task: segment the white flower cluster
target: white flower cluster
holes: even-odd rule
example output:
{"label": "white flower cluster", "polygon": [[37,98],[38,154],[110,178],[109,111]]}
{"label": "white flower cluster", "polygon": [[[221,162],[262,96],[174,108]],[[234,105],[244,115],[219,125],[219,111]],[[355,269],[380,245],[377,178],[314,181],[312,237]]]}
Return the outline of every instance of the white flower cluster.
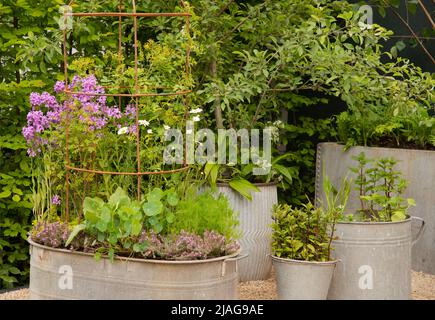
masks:
{"label": "white flower cluster", "polygon": [[264,159],[262,160],[257,161],[256,160],[255,165],[264,170],[267,170],[271,168],[272,166],[272,165],[268,160]]}
{"label": "white flower cluster", "polygon": [[128,134],[129,132],[129,128],[127,127],[123,127],[118,130],[118,135]]}
{"label": "white flower cluster", "polygon": [[201,119],[202,118],[196,114],[198,114],[202,113],[203,111],[203,109],[199,108],[196,109],[194,109],[190,111],[190,114],[195,114],[197,115],[192,118],[192,120],[195,122],[199,122]]}
{"label": "white flower cluster", "polygon": [[146,120],[139,120],[139,125],[142,126],[146,127],[149,126],[150,122]]}

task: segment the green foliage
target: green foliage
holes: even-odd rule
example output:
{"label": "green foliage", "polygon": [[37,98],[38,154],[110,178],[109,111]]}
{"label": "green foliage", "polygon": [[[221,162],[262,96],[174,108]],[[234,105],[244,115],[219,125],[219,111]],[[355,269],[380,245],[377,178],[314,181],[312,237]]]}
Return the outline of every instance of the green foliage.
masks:
{"label": "green foliage", "polygon": [[177,193],[172,189],[164,191],[160,190],[162,189],[155,188],[146,195],[146,201],[144,202],[142,207],[145,214],[148,217],[146,226],[145,226],[147,230],[151,229],[157,233],[161,233],[163,231],[167,231],[171,226],[175,218],[174,211],[179,202],[179,197]]}
{"label": "green foliage", "polygon": [[[435,144],[433,120],[425,114],[433,108],[433,79],[404,59],[394,60],[393,54],[383,54],[381,44],[391,33],[377,25],[369,28],[359,26],[360,15],[345,1],[307,0],[266,1],[192,0],[189,9],[192,13],[192,38],[195,44],[192,60],[195,65],[193,77],[197,86],[190,102],[207,110],[204,127],[259,128],[288,114],[281,119],[286,123],[273,156],[277,159],[283,152],[290,154],[279,162],[274,178],[281,176],[280,199],[296,205],[305,203],[305,194],[314,195],[315,143],[336,138],[336,127],[324,107],[332,95],[345,102],[349,112],[340,116],[337,121],[340,141],[348,145],[367,144],[411,145],[428,148]],[[0,226],[0,275],[15,276],[20,284],[27,279],[27,246],[23,238],[30,222],[30,171],[22,168],[31,167],[20,132],[29,108],[28,97],[30,92],[48,90],[56,80],[63,80],[61,47],[62,33],[58,28],[59,8],[65,2],[60,0],[3,0],[0,6],[0,58],[2,67],[0,71],[0,173],[13,178],[1,178],[0,220],[6,227]],[[124,19],[122,33],[127,57],[117,71],[117,26],[113,19],[75,18],[73,31],[68,32],[68,49],[72,59],[91,57],[95,61],[72,66],[71,71],[84,74],[88,70],[115,75],[118,83],[131,83],[131,67],[132,39],[131,35],[132,19]],[[145,85],[151,86],[162,79],[145,72],[152,61],[154,69],[170,75],[170,87],[179,77],[164,62],[171,58],[165,52],[172,50],[182,53],[184,36],[182,32],[171,37],[169,30],[179,28],[181,18],[141,19],[140,50],[144,65],[141,71]],[[172,127],[181,122],[171,107],[182,108],[182,104],[166,102],[160,105],[146,103],[150,113],[143,116],[171,120],[165,124]],[[73,11],[118,11],[118,0],[75,1]],[[178,0],[141,2],[140,11],[159,12],[181,10]],[[102,198],[108,197],[120,185],[126,189],[135,183],[128,179],[114,183],[105,178],[106,193],[96,195]],[[160,150],[154,149],[143,155],[156,171],[160,169],[154,158]],[[134,166],[127,153],[118,163],[122,166]],[[62,160],[51,159],[53,167],[61,176]],[[101,145],[101,150],[122,148],[111,141]],[[242,177],[243,168],[237,168],[231,178]],[[218,170],[218,178],[227,179],[227,170]],[[161,183],[156,176],[149,181],[155,186]],[[14,266],[23,274],[17,276],[12,273]],[[13,192],[15,182],[23,194]],[[145,47],[149,39],[156,41],[152,46]],[[190,86],[193,82],[185,80],[182,86]],[[85,195],[81,194],[76,202],[81,203]],[[131,3],[126,2],[126,10],[131,10]],[[101,55],[101,47],[106,49],[105,55]],[[168,182],[173,185],[184,179]],[[10,186],[9,190],[3,190],[3,186]],[[220,122],[219,109],[223,112]],[[156,46],[158,40],[163,46]]]}
{"label": "green foliage", "polygon": [[[355,181],[356,189],[359,193],[361,204],[361,208],[356,214],[357,218],[361,220],[388,222],[389,221],[401,221],[408,218],[407,212],[410,207],[415,205],[415,199],[405,199],[401,196],[406,188],[407,182],[402,177],[401,172],[395,170],[394,168],[398,161],[392,158],[382,158],[377,160],[367,159],[364,152],[352,158],[358,162],[358,166],[351,168],[351,171],[358,175]],[[374,166],[368,167],[371,163]]]}
{"label": "green foliage", "polygon": [[272,248],[275,256],[285,258],[297,260],[316,261],[330,261],[333,248],[332,241],[335,236],[335,228],[336,224],[343,216],[348,201],[351,188],[351,183],[346,177],[343,181],[339,190],[334,188],[328,176],[324,174],[323,181],[323,187],[326,201],[321,206],[316,208],[310,201],[299,208],[294,208],[287,204],[276,205],[274,208],[272,230],[273,228],[272,241]]}
{"label": "green foliage", "polygon": [[133,246],[134,238],[139,236],[142,230],[144,217],[140,202],[130,199],[125,191],[119,188],[112,194],[107,202],[98,197],[85,199],[83,207],[85,220],[84,223],[76,226],[66,244],[68,246],[81,230],[85,230],[90,235],[94,237],[102,246],[96,251],[100,254],[97,257],[103,253],[107,253],[109,258],[113,259],[116,252],[123,249],[128,249],[132,248],[134,252],[138,252],[143,251],[143,247]]}
{"label": "green foliage", "polygon": [[203,234],[206,230],[218,232],[226,237],[226,239],[238,239],[238,233],[237,228],[238,222],[237,214],[232,210],[228,201],[224,195],[216,196],[210,191],[197,195],[193,193],[189,195],[185,198],[180,200],[177,206],[173,222],[170,226],[170,233],[177,234],[183,230],[189,232],[197,234]]}
{"label": "green foliage", "polygon": [[273,254],[278,257],[296,260],[315,261],[330,261],[330,235],[328,229],[329,220],[321,208],[315,208],[313,204],[310,202],[304,205],[300,208],[293,208],[287,204],[279,205],[274,208],[272,230],[273,228],[272,241],[272,246]]}
{"label": "green foliage", "polygon": [[406,106],[395,109],[391,107],[379,108],[374,108],[368,107],[357,110],[349,111],[344,112],[337,116],[337,129],[340,142],[345,143],[347,147],[359,145],[368,146],[374,146],[397,147],[419,149],[435,149],[435,118],[430,116],[427,109],[419,105],[415,105],[413,108],[409,101]]}

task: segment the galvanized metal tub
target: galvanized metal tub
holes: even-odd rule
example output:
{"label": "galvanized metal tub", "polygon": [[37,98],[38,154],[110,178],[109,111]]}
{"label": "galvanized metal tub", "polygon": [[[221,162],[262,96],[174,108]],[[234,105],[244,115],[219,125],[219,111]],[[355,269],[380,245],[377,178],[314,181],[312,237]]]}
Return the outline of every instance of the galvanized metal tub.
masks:
{"label": "galvanized metal tub", "polygon": [[239,241],[242,249],[244,253],[248,254],[247,258],[240,262],[239,272],[241,281],[263,280],[268,279],[271,275],[272,266],[271,255],[272,214],[273,206],[278,203],[277,190],[277,184],[255,184],[261,191],[252,193],[252,201],[245,199],[232,189],[226,184],[218,184],[218,191],[227,197],[233,210],[239,212],[240,227],[242,231],[242,235]]}
{"label": "galvanized metal tub", "polygon": [[163,261],[122,258],[116,258],[112,264],[108,258],[102,258],[98,263],[92,254],[83,253],[51,248],[37,244],[29,239],[31,256],[30,279],[30,299],[91,300],[184,300],[238,299],[238,260],[242,257],[237,254],[218,258],[200,261]]}
{"label": "galvanized metal tub", "polygon": [[[423,232],[425,224],[418,218],[413,217],[399,222],[370,223],[360,222],[338,223],[336,227],[336,233],[337,239],[333,241],[333,256],[340,261],[331,283],[328,299],[346,300],[350,299],[355,300],[405,300],[410,299],[411,287],[411,245],[416,242]],[[414,241],[411,228],[412,220],[419,220],[421,228]]]}
{"label": "galvanized metal tub", "polygon": [[326,300],[334,271],[338,261],[322,262],[301,261],[297,260],[279,258],[279,257],[272,256],[273,264],[276,275],[277,290],[278,294],[278,299],[283,300]]}
{"label": "galvanized metal tub", "polygon": [[[412,269],[418,271],[422,271],[426,273],[435,274],[435,166],[435,151],[413,150],[370,147],[352,147],[348,151],[344,151],[344,146],[336,143],[322,143],[318,145],[316,176],[316,199],[324,199],[324,195],[322,191],[322,171],[324,170],[330,178],[334,185],[338,185],[343,176],[345,176],[349,167],[353,167],[358,163],[350,158],[364,151],[368,158],[372,158],[393,157],[400,161],[395,167],[402,172],[403,176],[409,183],[404,196],[407,198],[412,198],[416,200],[417,206],[410,209],[409,214],[424,219],[426,223],[426,230],[421,239],[412,249]],[[359,208],[359,198],[356,190],[352,190],[347,209],[351,211],[355,210]]]}

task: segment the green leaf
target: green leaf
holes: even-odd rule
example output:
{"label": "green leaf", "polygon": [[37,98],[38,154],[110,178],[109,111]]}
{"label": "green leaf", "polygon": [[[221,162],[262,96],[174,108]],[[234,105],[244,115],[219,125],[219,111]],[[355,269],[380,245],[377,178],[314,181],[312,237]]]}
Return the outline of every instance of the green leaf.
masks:
{"label": "green leaf", "polygon": [[0,199],[9,197],[11,195],[11,191],[9,190],[4,190],[4,191],[0,193]]}
{"label": "green leaf", "polygon": [[237,178],[232,180],[229,183],[230,187],[237,192],[242,196],[247,199],[251,201],[252,197],[251,192],[259,192],[260,190],[254,185],[245,179]]}
{"label": "green leaf", "polygon": [[143,209],[146,215],[150,217],[158,215],[163,211],[163,204],[158,200],[152,200],[154,201],[150,201],[146,202],[143,206]]}
{"label": "green leaf", "polygon": [[171,213],[167,215],[166,218],[167,223],[171,224],[172,223],[173,223],[175,219],[175,215],[172,213]]}
{"label": "green leaf", "polygon": [[66,247],[68,247],[77,235],[82,231],[86,229],[86,226],[84,224],[80,224],[76,226],[75,226],[68,238],[65,244]]}
{"label": "green leaf", "polygon": [[133,221],[132,224],[132,230],[131,232],[133,236],[138,236],[142,230],[142,223],[139,221]]}
{"label": "green leaf", "polygon": [[416,206],[416,202],[415,199],[409,198],[407,200],[408,205],[411,206]]}
{"label": "green leaf", "polygon": [[215,185],[217,182],[219,171],[220,165],[218,164],[207,163],[204,168],[204,172],[205,178],[209,180],[209,182],[213,185]]}
{"label": "green leaf", "polygon": [[108,207],[104,206],[101,211],[101,215],[100,218],[106,224],[110,222],[112,218],[110,209]]}
{"label": "green leaf", "polygon": [[402,221],[406,219],[406,214],[402,211],[395,211],[393,215],[392,214],[391,219],[393,222]]}
{"label": "green leaf", "polygon": [[17,279],[14,277],[13,277],[6,275],[1,275],[0,273],[0,279],[8,283],[12,283],[17,282]]}
{"label": "green leaf", "polygon": [[399,42],[396,42],[395,47],[399,50],[397,51],[401,51],[406,48],[406,44],[402,41],[397,41]]}
{"label": "green leaf", "polygon": [[97,262],[101,260],[102,255],[101,252],[96,252],[94,256],[94,257]]}
{"label": "green leaf", "polygon": [[128,195],[122,188],[118,187],[114,194],[111,195],[108,203],[113,207],[117,208],[121,206],[122,205],[129,205],[130,203],[130,199],[128,196]]}
{"label": "green leaf", "polygon": [[21,199],[19,195],[14,195],[12,198],[13,201],[15,202],[19,202]]}
{"label": "green leaf", "polygon": [[104,205],[105,204],[103,200],[97,197],[96,198],[92,198],[86,197],[83,204],[83,209],[86,215],[86,212],[98,214],[102,209]]}
{"label": "green leaf", "polygon": [[101,232],[106,232],[107,230],[107,223],[101,220],[99,220],[96,224],[96,228]]}
{"label": "green leaf", "polygon": [[108,256],[111,262],[113,262],[114,261],[115,251],[112,247],[110,247],[108,252]]}
{"label": "green leaf", "polygon": [[148,201],[160,201],[162,198],[164,194],[164,193],[161,189],[157,188],[154,188],[152,191],[147,194],[147,197]]}
{"label": "green leaf", "polygon": [[272,166],[274,167],[273,168],[277,170],[280,174],[284,176],[289,183],[292,183],[292,176],[288,168],[285,167],[281,165],[276,164]]}
{"label": "green leaf", "polygon": [[147,244],[145,243],[135,243],[133,246],[133,251],[136,252],[141,252],[145,251],[146,247],[147,249]]}
{"label": "green leaf", "polygon": [[170,206],[177,206],[178,202],[179,204],[179,199],[177,193],[174,191],[170,191],[167,195],[167,201]]}

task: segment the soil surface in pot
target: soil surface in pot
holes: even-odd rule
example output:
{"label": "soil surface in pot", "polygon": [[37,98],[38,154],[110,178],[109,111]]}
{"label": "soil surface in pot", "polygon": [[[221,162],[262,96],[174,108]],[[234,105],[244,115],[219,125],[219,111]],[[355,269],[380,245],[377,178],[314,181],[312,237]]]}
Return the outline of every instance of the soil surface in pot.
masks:
{"label": "soil surface in pot", "polygon": [[367,146],[374,147],[395,148],[403,149],[420,150],[435,150],[435,146],[430,145],[422,146],[415,143],[411,141],[403,141],[398,145],[394,138],[384,138],[381,140],[379,140],[375,142],[369,143],[371,144]]}
{"label": "soil surface in pot", "polygon": [[[242,300],[272,300],[277,299],[275,279],[273,275],[271,278],[265,281],[252,281],[239,284],[240,298]],[[417,300],[435,300],[435,275],[431,275],[417,272],[412,272],[412,299]],[[24,300],[28,299],[29,295],[28,289],[21,289],[0,294],[0,300]]]}

